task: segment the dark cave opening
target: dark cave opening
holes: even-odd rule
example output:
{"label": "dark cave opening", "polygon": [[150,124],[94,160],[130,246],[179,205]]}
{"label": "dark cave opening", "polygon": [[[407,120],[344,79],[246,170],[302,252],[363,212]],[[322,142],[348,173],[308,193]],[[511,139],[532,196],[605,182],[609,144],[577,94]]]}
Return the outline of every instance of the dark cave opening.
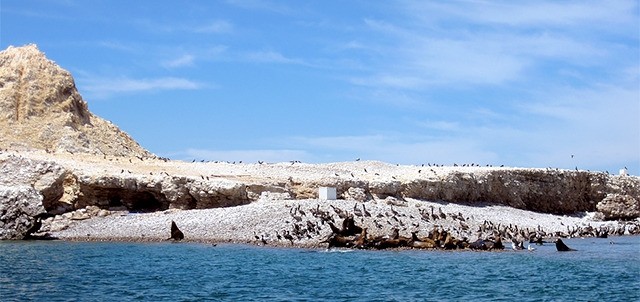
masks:
{"label": "dark cave opening", "polygon": [[96,194],[96,198],[104,201],[100,203],[105,205],[104,200],[109,208],[117,208],[124,207],[129,211],[142,213],[168,209],[169,203],[161,194],[159,197],[151,192],[143,191],[141,192],[110,188]]}

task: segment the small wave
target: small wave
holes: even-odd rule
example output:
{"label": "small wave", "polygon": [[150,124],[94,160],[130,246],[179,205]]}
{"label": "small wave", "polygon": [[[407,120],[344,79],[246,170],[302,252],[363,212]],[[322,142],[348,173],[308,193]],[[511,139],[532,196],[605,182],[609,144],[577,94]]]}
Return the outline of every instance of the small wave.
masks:
{"label": "small wave", "polygon": [[327,253],[346,253],[353,252],[356,250],[350,249],[324,249],[326,250],[322,250],[322,252]]}

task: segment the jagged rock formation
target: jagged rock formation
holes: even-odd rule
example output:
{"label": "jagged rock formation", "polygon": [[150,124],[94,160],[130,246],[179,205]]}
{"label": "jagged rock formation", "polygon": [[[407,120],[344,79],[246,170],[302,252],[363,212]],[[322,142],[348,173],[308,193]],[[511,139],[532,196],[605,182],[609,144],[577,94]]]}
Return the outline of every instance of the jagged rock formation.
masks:
{"label": "jagged rock formation", "polygon": [[[539,169],[468,169],[464,171],[442,168],[433,174],[421,173],[414,177],[408,172],[417,168],[372,162],[293,166],[286,164],[265,164],[187,163],[149,159],[133,164],[126,157],[106,161],[100,157],[83,158],[78,156],[68,159],[40,152],[47,160],[37,159],[36,153],[22,152],[18,155],[0,153],[0,187],[4,188],[0,210],[27,216],[44,212],[58,214],[88,208],[110,210],[125,210],[133,212],[150,212],[171,209],[202,209],[243,205],[260,200],[317,198],[318,186],[336,186],[339,198],[367,202],[376,199],[395,206],[404,206],[404,199],[429,200],[452,203],[479,204],[499,204],[542,213],[569,214],[600,211],[605,220],[630,219],[639,218],[640,178],[631,176],[617,176],[594,172]],[[374,180],[365,175],[356,175],[346,178],[334,177],[332,171],[341,165],[352,170],[364,170],[356,167],[375,166],[381,175]],[[15,220],[16,214],[1,213],[0,219],[8,229],[8,221]],[[18,205],[26,210],[5,210]],[[209,175],[193,174],[208,170]],[[403,178],[392,176],[405,174]],[[23,229],[27,222],[22,222]]]}
{"label": "jagged rock formation", "polygon": [[22,47],[12,47],[0,52],[0,148],[20,150],[31,149],[49,150],[53,152],[78,152],[124,156],[153,156],[144,149],[125,133],[109,122],[98,117],[89,112],[87,105],[78,92],[71,74],[46,58],[44,54],[33,44]]}
{"label": "jagged rock formation", "polygon": [[9,187],[0,185],[0,239],[23,239],[26,235],[34,222],[34,217],[39,214],[46,212],[42,204],[42,195],[37,192],[33,187],[25,186],[15,186]]}
{"label": "jagged rock formation", "polygon": [[0,208],[0,239],[22,239],[35,221],[34,216],[47,212],[46,207],[60,200],[63,190],[63,178],[67,172],[61,167],[51,162],[35,161],[20,157],[11,157],[10,159],[0,162]]}

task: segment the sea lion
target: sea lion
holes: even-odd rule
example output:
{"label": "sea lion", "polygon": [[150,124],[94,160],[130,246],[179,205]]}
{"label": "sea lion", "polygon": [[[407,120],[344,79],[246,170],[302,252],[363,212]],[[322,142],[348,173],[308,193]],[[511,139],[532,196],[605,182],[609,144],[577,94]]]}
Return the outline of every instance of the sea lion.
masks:
{"label": "sea lion", "polygon": [[350,236],[359,234],[363,231],[361,227],[355,225],[355,222],[353,216],[349,216],[343,220],[343,231],[342,229],[343,234],[341,235]]}
{"label": "sea lion", "polygon": [[52,237],[48,232],[43,235],[34,235],[39,232],[42,225],[42,220],[47,218],[54,217],[54,215],[44,212],[46,213],[41,213],[35,216],[34,217],[34,221],[30,228],[26,231],[23,240],[54,240],[58,238]]}
{"label": "sea lion", "polygon": [[341,235],[342,236],[354,236],[359,234],[362,233],[362,228],[358,226],[356,226],[353,217],[349,216],[344,219],[342,225],[342,229],[339,228],[332,223],[328,222],[333,234]]}
{"label": "sea lion", "polygon": [[178,241],[184,239],[184,235],[177,226],[175,222],[173,220],[171,223],[171,236],[168,240],[172,239]]}
{"label": "sea lion", "polygon": [[414,248],[427,249],[436,248],[437,246],[436,242],[430,238],[426,237],[420,238],[416,235],[418,231],[411,232],[412,236],[411,240],[408,245]]}
{"label": "sea lion", "polygon": [[407,244],[401,240],[399,239],[384,239],[379,241],[378,241],[373,244],[373,247],[377,249],[398,248],[402,246],[406,246]]}
{"label": "sea lion", "polygon": [[473,250],[487,250],[488,248],[488,247],[485,240],[481,239],[476,240],[476,241],[469,244],[469,248]]}
{"label": "sea lion", "polygon": [[350,237],[343,236],[336,234],[332,234],[330,237],[320,243],[328,243],[328,247],[327,248],[329,249],[333,247],[345,247],[349,248],[354,246],[354,238]]}
{"label": "sea lion", "polygon": [[497,236],[493,245],[490,249],[496,249],[503,250],[505,248],[503,244],[500,236]]}
{"label": "sea lion", "polygon": [[367,228],[363,228],[362,231],[362,232],[356,240],[355,243],[355,248],[359,248],[362,249],[366,248],[368,243],[367,238]]}
{"label": "sea lion", "polygon": [[455,249],[458,246],[454,243],[453,236],[449,233],[447,233],[447,235],[445,239],[442,247],[447,250]]}
{"label": "sea lion", "polygon": [[561,252],[568,251],[576,251],[575,249],[569,248],[559,237],[555,242],[556,247],[557,251]]}

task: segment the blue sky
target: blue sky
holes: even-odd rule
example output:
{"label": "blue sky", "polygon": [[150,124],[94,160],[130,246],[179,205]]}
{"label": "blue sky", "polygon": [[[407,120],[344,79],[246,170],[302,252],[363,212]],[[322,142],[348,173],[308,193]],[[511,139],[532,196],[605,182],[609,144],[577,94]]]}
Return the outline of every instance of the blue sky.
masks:
{"label": "blue sky", "polygon": [[329,162],[366,159],[405,164],[438,163],[471,163],[515,166],[575,168],[616,172],[625,165],[636,176],[640,171],[640,22],[638,1],[362,1],[145,1],[3,0],[0,5],[0,47],[35,43],[48,57],[72,73],[79,90],[94,113],[113,122],[157,155],[180,159]]}

